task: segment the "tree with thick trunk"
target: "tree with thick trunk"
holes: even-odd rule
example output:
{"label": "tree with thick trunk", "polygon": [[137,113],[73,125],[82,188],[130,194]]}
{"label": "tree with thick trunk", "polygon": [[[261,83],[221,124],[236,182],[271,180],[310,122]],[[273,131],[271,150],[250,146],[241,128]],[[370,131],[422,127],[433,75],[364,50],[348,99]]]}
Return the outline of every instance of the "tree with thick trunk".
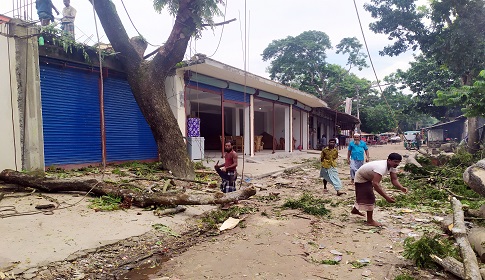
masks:
{"label": "tree with thick trunk", "polygon": [[165,81],[177,63],[182,61],[190,38],[196,34],[199,29],[203,27],[202,20],[211,19],[212,14],[217,13],[217,0],[155,0],[155,4],[162,8],[168,4],[171,13],[175,15],[175,22],[171,32],[163,47],[158,50],[152,60],[147,60],[143,58],[147,45],[145,40],[141,37],[129,38],[127,33],[118,15],[114,4],[109,0],[89,0],[94,7],[109,40],[124,68],[135,99],[152,132],[158,147],[159,159],[163,167],[172,171],[177,177],[193,178],[195,175],[192,163],[189,158],[184,140],[176,119],[170,108],[165,91]]}

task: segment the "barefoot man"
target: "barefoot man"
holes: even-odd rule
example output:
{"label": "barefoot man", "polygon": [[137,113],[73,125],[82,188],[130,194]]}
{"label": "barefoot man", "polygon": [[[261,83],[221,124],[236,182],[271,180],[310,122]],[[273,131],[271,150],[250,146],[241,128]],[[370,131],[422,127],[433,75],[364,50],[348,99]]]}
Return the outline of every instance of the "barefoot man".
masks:
{"label": "barefoot man", "polygon": [[381,226],[381,224],[373,219],[373,213],[375,202],[375,197],[374,190],[387,200],[390,204],[395,202],[395,198],[386,193],[380,183],[384,175],[390,173],[391,180],[392,184],[406,194],[407,189],[400,184],[397,177],[397,167],[400,163],[402,159],[402,155],[395,153],[390,153],[387,160],[373,161],[365,164],[357,170],[355,177],[355,183],[356,201],[351,212],[352,214],[356,214],[362,216],[366,215],[360,211],[367,211],[367,224],[371,226]]}
{"label": "barefoot man", "polygon": [[[238,164],[238,158],[237,154],[233,149],[232,143],[230,140],[226,140],[224,146],[225,153],[224,157],[225,161],[220,165],[218,161],[214,167],[219,176],[221,177],[222,181],[220,188],[223,193],[227,193],[231,192],[236,191],[236,185],[237,173],[236,169]],[[229,209],[229,204],[222,205],[222,209]]]}
{"label": "barefoot man", "polygon": [[323,179],[324,187],[324,192],[327,192],[327,182],[330,182],[334,187],[337,192],[337,197],[345,193],[341,191],[342,184],[338,176],[338,172],[336,168],[337,164],[336,160],[338,157],[338,151],[336,148],[336,139],[329,139],[328,146],[322,149],[321,156],[321,168],[320,175]]}

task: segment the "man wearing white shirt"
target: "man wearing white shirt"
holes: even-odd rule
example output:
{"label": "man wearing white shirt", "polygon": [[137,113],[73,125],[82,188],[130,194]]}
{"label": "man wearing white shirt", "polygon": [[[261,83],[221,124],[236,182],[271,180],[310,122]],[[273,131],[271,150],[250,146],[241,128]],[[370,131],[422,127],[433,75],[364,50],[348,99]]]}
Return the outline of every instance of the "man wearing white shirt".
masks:
{"label": "man wearing white shirt", "polygon": [[402,155],[395,153],[390,153],[387,160],[382,160],[369,162],[365,164],[357,170],[354,181],[355,183],[356,201],[351,212],[352,214],[356,214],[362,216],[366,215],[360,211],[367,211],[367,224],[371,226],[379,226],[383,225],[373,219],[373,214],[375,203],[375,197],[374,190],[387,200],[390,204],[395,202],[395,198],[388,195],[380,184],[383,176],[390,174],[392,185],[396,187],[406,194],[407,189],[400,184],[397,177],[397,167],[400,163],[402,159]]}

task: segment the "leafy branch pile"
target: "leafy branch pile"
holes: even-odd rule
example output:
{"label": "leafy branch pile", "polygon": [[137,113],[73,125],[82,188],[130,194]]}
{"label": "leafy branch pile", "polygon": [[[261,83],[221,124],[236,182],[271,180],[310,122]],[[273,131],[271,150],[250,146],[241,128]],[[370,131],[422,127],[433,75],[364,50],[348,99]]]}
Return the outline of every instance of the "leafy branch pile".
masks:
{"label": "leafy branch pile", "polygon": [[420,169],[414,165],[407,164],[404,169],[407,173],[399,174],[400,182],[410,190],[407,194],[398,194],[395,196],[396,200],[392,205],[382,200],[378,201],[376,204],[382,207],[398,207],[407,208],[428,207],[441,209],[448,209],[448,201],[450,195],[459,197],[462,202],[468,205],[473,209],[479,208],[483,202],[481,196],[469,188],[463,180],[463,173],[467,167],[471,165],[480,159],[480,152],[475,156],[463,150],[458,150],[458,152],[449,159],[446,164],[439,166],[432,165],[429,158],[419,157],[416,159],[424,166]]}

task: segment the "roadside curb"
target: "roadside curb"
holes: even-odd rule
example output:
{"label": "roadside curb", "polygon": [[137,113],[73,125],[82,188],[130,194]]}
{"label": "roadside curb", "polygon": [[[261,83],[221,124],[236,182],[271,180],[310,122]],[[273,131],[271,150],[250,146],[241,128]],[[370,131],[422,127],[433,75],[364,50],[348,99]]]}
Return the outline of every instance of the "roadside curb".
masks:
{"label": "roadside curb", "polygon": [[310,165],[312,163],[303,163],[294,166],[266,173],[261,174],[251,177],[244,176],[245,178],[254,179],[261,179],[279,173],[283,173],[283,172],[292,170],[306,166]]}

